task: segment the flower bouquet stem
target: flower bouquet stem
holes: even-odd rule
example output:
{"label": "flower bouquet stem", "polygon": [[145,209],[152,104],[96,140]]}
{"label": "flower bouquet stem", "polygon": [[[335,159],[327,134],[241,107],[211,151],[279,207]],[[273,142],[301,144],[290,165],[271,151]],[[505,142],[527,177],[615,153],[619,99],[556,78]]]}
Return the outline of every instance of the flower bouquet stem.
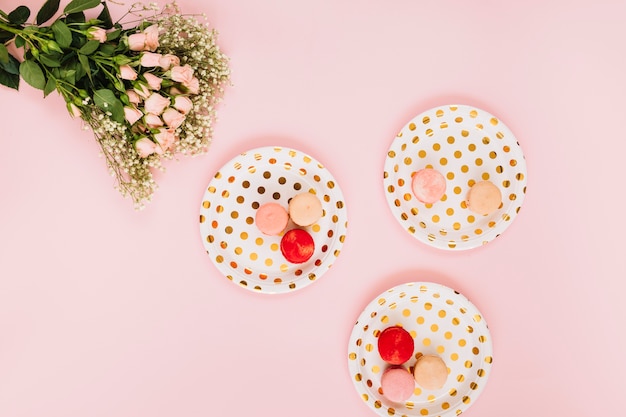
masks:
{"label": "flower bouquet stem", "polygon": [[[92,129],[120,192],[125,196],[130,196],[137,207],[143,207],[151,198],[157,186],[152,174],[154,169],[163,170],[162,159],[172,159],[176,154],[195,155],[206,152],[211,141],[215,116],[215,104],[220,100],[229,77],[228,60],[216,44],[217,33],[192,17],[182,15],[176,4],[169,4],[164,9],[134,3],[126,15],[137,19],[130,28],[120,21],[113,22],[106,1],[94,0],[71,0],[52,24],[46,25],[59,12],[60,0],[47,0],[38,12],[34,23],[27,23],[31,13],[27,6],[20,6],[8,13],[0,9],[0,84],[19,90],[21,80],[42,91],[44,98],[55,91],[64,99],[68,112],[74,117],[79,117]],[[6,47],[11,43],[24,53],[20,60]],[[86,12],[98,12],[97,16],[88,19]]]}

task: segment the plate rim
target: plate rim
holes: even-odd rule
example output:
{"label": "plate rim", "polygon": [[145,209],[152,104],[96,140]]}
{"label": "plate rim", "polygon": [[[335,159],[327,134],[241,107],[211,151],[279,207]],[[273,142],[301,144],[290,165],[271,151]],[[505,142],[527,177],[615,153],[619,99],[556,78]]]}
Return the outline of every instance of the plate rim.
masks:
{"label": "plate rim", "polygon": [[[462,412],[464,412],[471,407],[483,392],[492,370],[493,360],[494,355],[493,348],[493,342],[487,321],[476,305],[469,300],[463,293],[443,284],[432,281],[408,281],[391,287],[377,294],[366,304],[358,315],[353,325],[348,339],[347,350],[347,361],[349,376],[357,393],[366,404],[368,408],[383,417],[387,415],[382,412],[390,407],[379,406],[378,409],[370,399],[365,399],[361,396],[368,393],[358,389],[364,385],[361,381],[357,381],[353,376],[354,372],[358,372],[360,368],[357,362],[358,356],[353,359],[350,358],[351,353],[356,353],[352,347],[363,332],[361,328],[364,322],[369,325],[370,320],[370,310],[377,311],[375,307],[380,305],[378,300],[385,297],[386,294],[393,293],[399,293],[401,289],[408,288],[415,288],[416,293],[421,292],[420,287],[424,286],[437,288],[453,294],[462,299],[466,307],[470,308],[481,316],[482,325],[487,333],[488,356],[492,357],[489,366],[485,372],[484,379],[485,383],[479,385],[476,389],[471,391],[471,402],[468,404],[463,403]],[[456,410],[452,407],[436,415],[440,417],[456,416]],[[407,294],[407,300],[411,300],[408,296],[412,294],[408,290],[404,290]],[[418,414],[406,415],[409,417],[419,417]]]}
{"label": "plate rim", "polygon": [[[388,146],[383,166],[383,173],[389,176],[383,175],[382,186],[385,194],[385,198],[393,216],[404,231],[422,243],[434,248],[451,252],[459,252],[479,248],[493,241],[507,230],[515,219],[525,200],[528,177],[526,158],[518,139],[505,122],[498,117],[480,107],[467,104],[452,103],[434,106],[422,111],[409,119],[401,128]],[[441,109],[450,112],[452,108],[457,108],[452,111],[465,110],[470,111],[474,110],[484,114],[484,116],[497,119],[507,134],[515,140],[511,142],[517,146],[521,158],[517,161],[524,175],[520,192],[517,199],[519,209],[513,209],[501,214],[510,216],[510,220],[506,221],[501,218],[495,223],[506,223],[499,232],[496,227],[488,229],[483,234],[464,240],[455,241],[454,248],[449,245],[450,241],[437,238],[431,241],[427,235],[421,233],[418,227],[413,233],[407,228],[405,222],[401,220],[401,214],[394,205],[387,190],[388,185],[387,180],[392,177],[393,169],[393,163],[389,155],[395,145],[401,142],[400,133],[404,132],[411,124],[431,113]]]}
{"label": "plate rim", "polygon": [[[256,278],[251,283],[249,277],[242,274],[241,271],[228,268],[225,262],[219,264],[208,252],[207,243],[204,237],[205,233],[203,222],[199,222],[199,230],[203,248],[221,275],[237,286],[244,288],[252,292],[270,295],[288,294],[304,288],[319,280],[334,264],[339,256],[344,244],[340,239],[343,234],[345,242],[348,231],[348,219],[347,206],[343,192],[337,180],[327,167],[316,158],[308,153],[290,146],[273,145],[254,147],[241,151],[225,162],[213,173],[200,198],[200,215],[203,215],[203,203],[211,193],[208,191],[212,184],[217,180],[216,175],[227,167],[231,167],[241,159],[253,156],[257,153],[267,155],[271,152],[277,154],[295,152],[302,157],[307,157],[311,159],[310,163],[314,163],[322,171],[327,173],[326,181],[333,181],[334,185],[331,193],[344,203],[342,208],[329,213],[329,215],[336,213],[343,213],[342,217],[336,222],[337,226],[328,250],[320,260],[320,266],[314,265],[308,274],[315,272],[315,279],[308,279],[307,273],[295,279],[289,275],[290,279],[277,284],[259,282]],[[336,257],[329,265],[323,265],[330,256]],[[296,285],[290,289],[289,285],[296,282],[303,282],[304,284]],[[273,166],[264,160],[263,166]],[[334,255],[334,251],[339,251],[339,255]],[[244,281],[248,283],[245,285],[240,283]],[[329,190],[326,186],[321,189]],[[284,273],[280,272],[280,276],[284,276]],[[320,268],[323,268],[319,274]]]}

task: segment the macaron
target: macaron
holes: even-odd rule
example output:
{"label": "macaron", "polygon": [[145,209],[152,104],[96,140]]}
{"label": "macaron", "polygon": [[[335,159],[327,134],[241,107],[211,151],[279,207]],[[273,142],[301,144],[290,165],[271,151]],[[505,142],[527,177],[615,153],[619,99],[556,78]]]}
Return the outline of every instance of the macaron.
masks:
{"label": "macaron", "polygon": [[384,329],[379,335],[377,344],[379,353],[382,359],[388,363],[395,365],[401,364],[407,361],[412,357],[414,349],[414,341],[410,333],[400,326],[394,326]]}
{"label": "macaron", "polygon": [[411,184],[412,192],[419,201],[428,204],[432,204],[440,200],[443,196],[446,190],[446,178],[438,171],[431,168],[425,168],[419,170],[413,175]]}
{"label": "macaron", "polygon": [[413,376],[406,368],[393,366],[386,369],[381,378],[381,387],[384,396],[391,401],[396,402],[403,402],[407,400],[412,396],[415,389],[415,381]]}
{"label": "macaron", "polygon": [[438,355],[421,355],[418,359],[415,365],[413,373],[414,378],[418,385],[427,390],[434,390],[441,389],[447,380],[448,372],[445,362]]}
{"label": "macaron", "polygon": [[280,246],[280,250],[287,261],[298,264],[305,262],[311,258],[315,249],[314,241],[312,237],[307,231],[300,229],[291,229],[285,233],[281,239]]}
{"label": "macaron", "polygon": [[500,189],[490,181],[481,181],[474,184],[470,189],[467,195],[467,205],[470,210],[480,215],[487,215],[492,213],[498,209],[502,202],[502,195]]}
{"label": "macaron", "polygon": [[284,230],[288,223],[289,217],[287,211],[284,207],[277,203],[270,202],[262,205],[257,210],[255,216],[255,224],[261,232],[267,235],[277,235]]}
{"label": "macaron", "polygon": [[305,227],[311,225],[319,220],[323,213],[322,205],[318,197],[313,194],[308,192],[304,192],[296,195],[290,200],[288,210],[292,221],[297,225]]}

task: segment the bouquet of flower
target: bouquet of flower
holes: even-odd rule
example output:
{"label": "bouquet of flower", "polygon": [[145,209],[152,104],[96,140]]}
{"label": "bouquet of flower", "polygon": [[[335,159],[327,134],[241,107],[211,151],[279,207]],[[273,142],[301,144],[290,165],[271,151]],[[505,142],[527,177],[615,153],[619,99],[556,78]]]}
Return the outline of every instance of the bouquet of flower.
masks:
{"label": "bouquet of flower", "polygon": [[[72,0],[51,24],[45,25],[58,13],[60,0],[47,0],[37,13],[35,23],[27,24],[31,11],[24,5],[8,13],[0,10],[0,84],[19,90],[20,79],[43,92],[44,97],[55,91],[62,96],[71,115],[82,119],[86,127],[92,129],[120,192],[125,196],[130,196],[137,207],[143,207],[151,198],[156,186],[152,173],[153,169],[163,170],[162,158],[171,159],[177,154],[194,155],[206,153],[212,137],[212,128],[215,118],[215,105],[220,99],[229,76],[228,60],[216,44],[217,33],[193,17],[182,15],[175,2],[160,10],[156,5],[134,4],[120,20],[113,22],[106,1],[96,0]],[[97,17],[87,19],[86,13],[98,9]],[[22,51],[23,59],[18,59],[18,51]]]}

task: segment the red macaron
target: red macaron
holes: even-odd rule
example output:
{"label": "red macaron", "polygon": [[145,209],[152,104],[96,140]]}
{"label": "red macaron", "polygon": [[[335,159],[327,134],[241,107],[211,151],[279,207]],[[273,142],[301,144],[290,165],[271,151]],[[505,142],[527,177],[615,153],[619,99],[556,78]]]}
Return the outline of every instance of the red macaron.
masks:
{"label": "red macaron", "polygon": [[315,247],[313,238],[308,232],[302,229],[291,229],[284,234],[280,243],[280,248],[282,253],[286,260],[292,263],[304,263],[312,257]]}
{"label": "red macaron", "polygon": [[385,328],[380,334],[378,340],[378,350],[381,357],[385,362],[395,365],[399,365],[407,361],[412,357],[414,350],[414,340],[408,331],[399,326]]}

